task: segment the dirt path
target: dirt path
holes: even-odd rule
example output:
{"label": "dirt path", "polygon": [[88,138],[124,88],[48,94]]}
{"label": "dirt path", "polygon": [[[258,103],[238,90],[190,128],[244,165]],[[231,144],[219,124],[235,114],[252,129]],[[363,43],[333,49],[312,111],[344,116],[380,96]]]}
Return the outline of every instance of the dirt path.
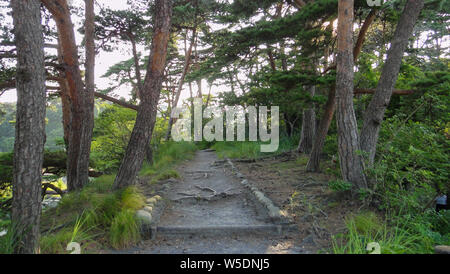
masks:
{"label": "dirt path", "polygon": [[268,217],[266,210],[259,205],[247,190],[225,165],[225,161],[219,161],[213,151],[198,151],[194,159],[179,167],[183,179],[179,182],[173,184],[166,191],[165,197],[169,200],[168,204],[158,223],[156,237],[151,240],[145,241],[135,248],[118,253],[144,253],[149,254],[162,253],[177,254],[190,253],[293,253],[307,253],[297,237],[293,233],[282,230],[281,226],[272,222]]}

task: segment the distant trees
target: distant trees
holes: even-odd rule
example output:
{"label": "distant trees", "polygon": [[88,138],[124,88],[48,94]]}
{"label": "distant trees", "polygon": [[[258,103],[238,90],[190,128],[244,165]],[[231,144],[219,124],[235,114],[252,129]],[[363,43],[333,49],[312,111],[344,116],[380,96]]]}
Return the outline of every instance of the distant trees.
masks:
{"label": "distant trees", "polygon": [[17,71],[16,80],[17,98],[16,131],[14,153],[12,219],[14,238],[16,240],[15,253],[39,253],[39,229],[41,210],[41,175],[45,138],[45,117],[46,97],[44,59],[44,42],[41,23],[40,0],[11,0],[14,29],[15,42],[17,53]]}

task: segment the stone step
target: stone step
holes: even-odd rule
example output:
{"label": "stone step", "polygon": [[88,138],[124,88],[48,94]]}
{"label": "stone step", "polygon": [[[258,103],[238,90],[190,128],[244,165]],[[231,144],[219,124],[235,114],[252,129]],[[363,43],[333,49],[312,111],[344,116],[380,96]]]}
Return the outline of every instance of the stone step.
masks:
{"label": "stone step", "polygon": [[297,225],[285,224],[269,224],[265,225],[230,225],[208,226],[165,226],[151,227],[144,228],[146,233],[150,233],[152,238],[156,238],[156,235],[161,236],[189,236],[193,235],[200,236],[218,236],[225,235],[248,234],[252,234],[277,235],[281,235],[284,233],[294,231],[297,229]]}

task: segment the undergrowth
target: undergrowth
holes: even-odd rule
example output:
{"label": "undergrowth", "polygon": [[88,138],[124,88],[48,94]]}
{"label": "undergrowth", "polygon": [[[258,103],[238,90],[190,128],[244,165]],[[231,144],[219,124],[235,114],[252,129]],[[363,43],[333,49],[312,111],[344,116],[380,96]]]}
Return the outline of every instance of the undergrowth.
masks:
{"label": "undergrowth", "polygon": [[403,215],[392,216],[383,220],[372,212],[367,212],[352,216],[346,218],[346,234],[340,234],[333,237],[333,253],[338,254],[367,254],[371,252],[367,248],[370,243],[375,243],[379,245],[381,254],[432,254],[434,245],[450,245],[450,240],[449,225],[448,221],[450,216],[448,212],[437,213],[431,210],[429,210],[421,216]]}
{"label": "undergrowth", "polygon": [[140,173],[141,176],[145,176],[150,177],[150,183],[157,183],[158,181],[173,178],[179,178],[180,176],[178,172],[174,169],[175,165],[179,163],[184,160],[192,159],[197,149],[194,143],[188,142],[168,142],[160,145],[154,154],[153,160],[153,164],[144,163]]}
{"label": "undergrowth", "polygon": [[222,159],[224,158],[247,159],[257,159],[264,156],[269,155],[276,155],[288,151],[295,149],[298,144],[298,136],[294,136],[290,137],[281,137],[277,151],[272,153],[261,153],[261,145],[268,143],[259,141],[255,142],[246,141],[244,142],[224,142],[215,142],[211,148],[215,150],[218,157]]}
{"label": "undergrowth", "polygon": [[42,226],[43,234],[41,238],[40,245],[42,253],[67,253],[66,248],[67,244],[71,242],[79,242],[86,253],[91,249],[106,248],[125,248],[135,244],[140,240],[139,225],[138,221],[135,216],[135,211],[143,207],[145,203],[145,198],[136,187],[129,187],[122,190],[113,191],[112,186],[115,176],[113,175],[105,175],[88,184],[80,191],[67,194],[63,197],[58,207],[47,211],[43,214],[42,221]]}

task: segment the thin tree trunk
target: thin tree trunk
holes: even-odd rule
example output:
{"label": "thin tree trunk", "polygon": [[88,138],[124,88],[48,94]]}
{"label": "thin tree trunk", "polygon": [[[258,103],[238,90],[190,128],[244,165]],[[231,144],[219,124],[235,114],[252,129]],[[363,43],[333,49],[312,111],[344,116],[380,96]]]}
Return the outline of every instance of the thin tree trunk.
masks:
{"label": "thin tree trunk", "polygon": [[[300,153],[310,153],[312,149],[314,141],[316,130],[316,116],[314,106],[310,107],[312,108],[304,109],[303,113],[302,124],[301,136],[299,144],[297,151]],[[309,93],[311,97],[315,96],[315,87],[313,86],[308,87]]]}
{"label": "thin tree trunk", "polygon": [[367,188],[367,183],[364,172],[363,158],[357,153],[360,149],[358,137],[358,131],[356,118],[353,105],[353,82],[354,78],[353,37],[354,0],[340,0],[338,6],[338,40],[337,63],[336,101],[337,105],[337,114],[336,118],[338,131],[338,147],[341,173],[344,180],[352,183],[354,189]]}
{"label": "thin tree trunk", "polygon": [[12,215],[16,245],[14,253],[39,253],[39,229],[41,210],[41,173],[43,161],[45,133],[46,92],[45,83],[44,46],[40,10],[40,0],[11,0],[16,49],[17,47],[17,75],[16,86],[18,98],[17,103],[14,156]]}
{"label": "thin tree trunk", "polygon": [[137,51],[136,43],[134,38],[130,33],[129,37],[132,45],[132,49],[136,74],[137,88],[138,86],[137,93],[137,98],[141,98],[143,90],[142,79],[139,62],[139,57]]}
{"label": "thin tree trunk", "polygon": [[312,172],[318,172],[320,169],[320,158],[329,128],[333,119],[334,113],[336,106],[335,86],[332,86],[329,91],[328,95],[328,99],[324,107],[323,115],[320,121],[318,129],[317,128],[313,146],[307,166],[307,171]]}
{"label": "thin tree trunk", "polygon": [[82,188],[87,181],[86,179],[89,175],[89,165],[91,145],[94,125],[94,107],[95,101],[94,97],[95,89],[95,59],[96,55],[95,46],[95,21],[94,0],[85,0],[85,41],[86,53],[85,76],[86,89],[83,96],[83,106],[82,104],[83,112],[82,137],[83,138],[82,142],[80,159],[81,163],[84,163],[79,171],[85,173],[78,177],[82,180],[78,182],[78,188]]}
{"label": "thin tree trunk", "polygon": [[376,17],[378,10],[376,9],[372,9],[367,16],[359,32],[358,38],[354,47],[353,52],[354,61],[356,62],[362,49],[366,35],[370,26],[373,22]]}
{"label": "thin tree trunk", "polygon": [[91,94],[84,87],[79,66],[78,53],[73,26],[68,5],[66,0],[40,0],[51,13],[56,23],[61,44],[66,77],[68,85],[71,104],[71,122],[69,140],[67,167],[67,183],[69,191],[80,189],[88,182],[89,158],[89,151],[90,151],[93,121],[91,106]]}
{"label": "thin tree trunk", "polygon": [[[183,71],[178,84],[177,90],[174,101],[172,107],[176,108],[180,97],[184,82],[186,76],[189,70],[191,59],[192,50],[195,43],[196,37],[196,30],[197,26],[195,25],[193,30],[192,37],[190,43],[189,49],[188,49],[185,57],[185,61]],[[170,114],[170,116],[168,126],[165,138],[166,142],[170,139],[174,120]]]}
{"label": "thin tree trunk", "polygon": [[172,1],[162,0],[155,0],[154,24],[153,37],[147,72],[144,84],[144,88],[142,96],[142,100],[139,107],[136,120],[125,155],[122,161],[116,178],[114,184],[114,188],[122,188],[134,184],[145,157],[145,149],[150,142],[156,120],[157,108],[163,81],[166,62],[168,42],[170,37],[170,31],[172,12]]}
{"label": "thin tree trunk", "polygon": [[387,107],[388,107],[399,72],[404,52],[408,44],[408,40],[412,34],[415,24],[424,5],[424,0],[408,0],[398,24],[389,50],[387,54],[387,59],[385,63],[374,95],[365,113],[363,127],[361,131],[361,149],[369,154],[369,163],[373,164],[376,152],[376,146],[381,125]]}
{"label": "thin tree trunk", "polygon": [[[70,131],[71,107],[70,108],[71,102],[70,104],[69,89],[68,84],[66,79],[64,76],[64,72],[59,72],[60,80],[58,81],[60,90],[61,97],[62,111],[62,118],[64,137],[65,147],[67,151],[69,146]],[[63,66],[63,61],[61,45],[58,38],[58,50],[57,48],[58,56],[58,63]]]}

